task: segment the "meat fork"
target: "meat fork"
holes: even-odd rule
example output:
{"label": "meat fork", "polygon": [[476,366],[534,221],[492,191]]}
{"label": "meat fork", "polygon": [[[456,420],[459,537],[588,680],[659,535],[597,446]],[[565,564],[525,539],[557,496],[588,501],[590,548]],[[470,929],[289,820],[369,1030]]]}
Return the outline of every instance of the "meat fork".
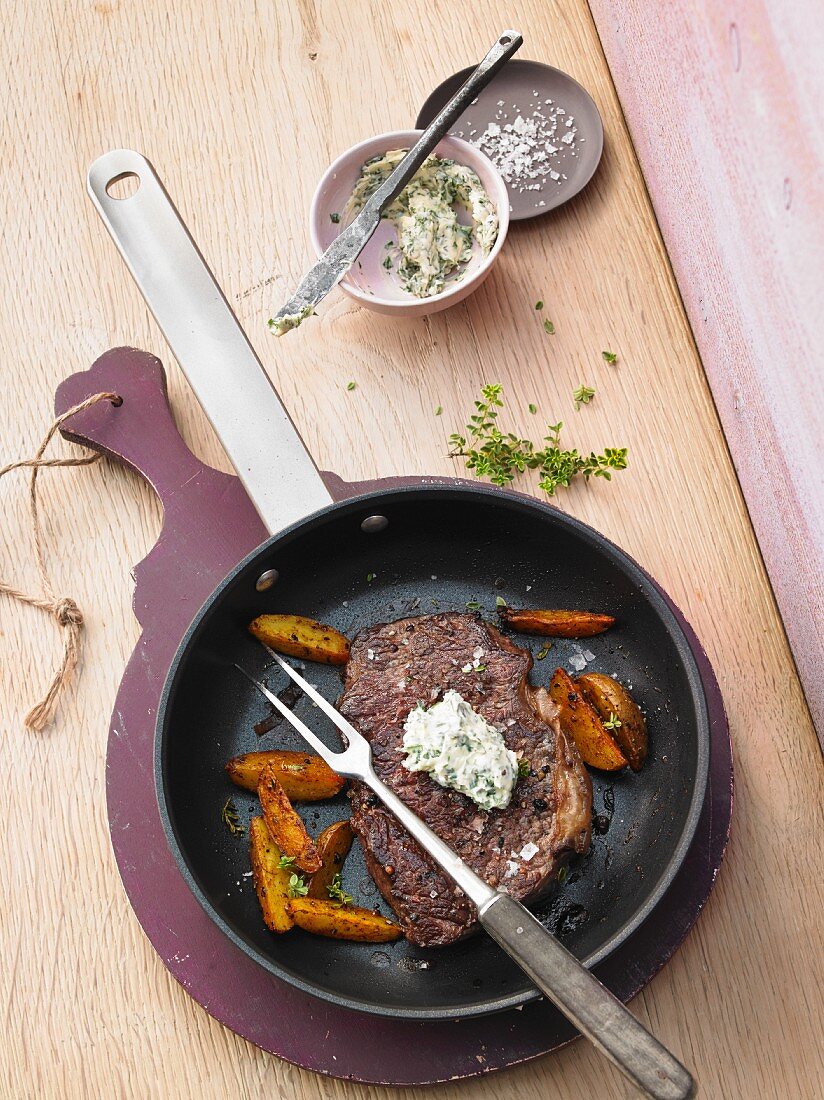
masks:
{"label": "meat fork", "polygon": [[263,646],[283,670],[341,731],[347,743],[344,751],[332,751],[289,707],[239,665],[235,665],[338,774],[364,782],[398,819],[406,830],[476,905],[480,924],[564,1015],[645,1094],[655,1100],[685,1100],[695,1095],[695,1083],[687,1070],[520,902],[488,885],[379,778],[373,770],[370,744],[319,692],[273,649]]}

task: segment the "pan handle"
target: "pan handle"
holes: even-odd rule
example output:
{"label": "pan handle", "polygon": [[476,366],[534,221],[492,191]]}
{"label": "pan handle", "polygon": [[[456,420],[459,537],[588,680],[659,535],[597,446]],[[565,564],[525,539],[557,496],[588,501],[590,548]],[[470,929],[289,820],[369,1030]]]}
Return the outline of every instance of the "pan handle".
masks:
{"label": "pan handle", "polygon": [[[92,163],[88,175],[89,194],[227,453],[264,524],[273,533],[331,503],[332,498],[252,346],[149,160],[131,149],[110,150]],[[136,176],[136,188],[128,198],[116,198],[108,192],[113,182]]]}

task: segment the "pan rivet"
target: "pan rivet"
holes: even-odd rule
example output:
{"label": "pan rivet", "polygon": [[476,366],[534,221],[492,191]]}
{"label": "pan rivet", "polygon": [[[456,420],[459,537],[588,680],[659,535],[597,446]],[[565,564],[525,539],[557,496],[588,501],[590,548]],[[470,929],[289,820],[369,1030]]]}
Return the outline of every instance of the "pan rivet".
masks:
{"label": "pan rivet", "polygon": [[266,591],[274,585],[278,579],[279,575],[277,570],[270,569],[263,572],[258,578],[254,586],[258,592]]}
{"label": "pan rivet", "polygon": [[365,518],[361,524],[361,530],[365,533],[377,533],[386,529],[389,522],[386,516],[380,515],[372,515]]}

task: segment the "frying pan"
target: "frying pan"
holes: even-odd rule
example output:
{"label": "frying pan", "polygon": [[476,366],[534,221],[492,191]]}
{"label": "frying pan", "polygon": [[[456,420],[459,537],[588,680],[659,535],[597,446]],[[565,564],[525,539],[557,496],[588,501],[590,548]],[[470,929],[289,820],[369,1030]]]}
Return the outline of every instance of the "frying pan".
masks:
{"label": "frying pan", "polygon": [[[697,826],[708,783],[709,730],[706,700],[693,653],[662,592],[624,552],[588,526],[532,498],[455,479],[435,479],[421,487],[388,489],[334,503],[249,343],[150,163],[134,151],[114,150],[96,160],[89,170],[89,193],[272,536],[225,577],[196,615],[170,667],[157,719],[155,754],[157,796],[167,838],[182,875],[209,916],[241,950],[281,979],[336,1004],[383,1015],[424,1019],[462,1018],[515,1007],[539,996],[522,973],[488,937],[473,937],[446,948],[421,949],[404,942],[377,947],[315,938],[298,930],[280,938],[266,931],[250,881],[247,845],[221,823],[221,806],[232,795],[244,824],[256,809],[255,797],[229,785],[223,767],[229,756],[261,747],[303,748],[284,724],[259,740],[252,727],[267,715],[257,693],[233,667],[239,663],[277,690],[285,686],[245,627],[258,613],[295,611],[322,619],[351,636],[364,626],[411,614],[476,605],[491,618],[498,595],[511,605],[597,608],[615,616],[619,624],[607,634],[581,643],[559,639],[532,676],[547,681],[552,668],[587,654],[588,668],[620,676],[648,713],[652,751],[640,774],[593,775],[595,824],[592,850],[570,867],[567,880],[535,912],[588,967],[602,961],[636,930],[663,896],[683,861]],[[383,906],[356,845],[345,866],[344,886],[363,904]],[[303,808],[307,825],[314,833],[349,813],[344,795]],[[336,669],[311,665],[308,675],[329,699],[338,696],[342,684]],[[338,745],[305,698],[294,707],[305,722]],[[108,194],[114,181],[135,176],[136,190],[124,200]]]}

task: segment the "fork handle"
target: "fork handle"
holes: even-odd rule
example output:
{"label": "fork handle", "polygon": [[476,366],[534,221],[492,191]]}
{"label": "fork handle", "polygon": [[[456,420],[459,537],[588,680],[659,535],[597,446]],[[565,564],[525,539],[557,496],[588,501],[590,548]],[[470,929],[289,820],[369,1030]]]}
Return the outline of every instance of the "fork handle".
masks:
{"label": "fork handle", "polygon": [[685,1100],[695,1095],[695,1083],[687,1070],[643,1026],[613,994],[608,990],[520,903],[504,894],[497,894],[479,910],[480,922],[486,930],[513,959],[535,984],[600,1051],[605,1055],[644,1093],[655,1100]]}

